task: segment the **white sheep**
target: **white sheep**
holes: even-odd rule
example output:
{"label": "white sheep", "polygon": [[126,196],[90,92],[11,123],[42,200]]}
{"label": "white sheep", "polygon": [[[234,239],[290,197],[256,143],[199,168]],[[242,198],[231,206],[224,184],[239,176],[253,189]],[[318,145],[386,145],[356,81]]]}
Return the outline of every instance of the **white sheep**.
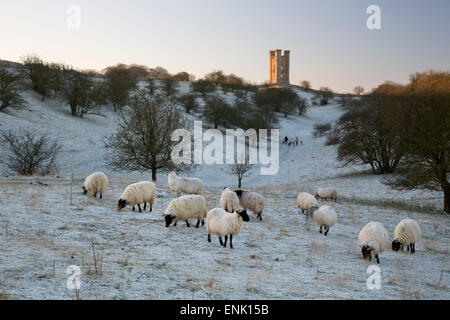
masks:
{"label": "white sheep", "polygon": [[89,193],[87,192],[92,192],[92,193],[96,199],[97,193],[101,194],[100,195],[100,199],[102,199],[102,194],[106,191],[108,184],[108,179],[106,175],[102,172],[94,172],[86,178],[84,182],[82,187],[84,195],[85,194]]}
{"label": "white sheep", "polygon": [[[327,236],[330,227],[337,223],[337,216],[336,212],[333,207],[326,205],[324,205],[322,206],[316,210],[311,210],[310,215],[313,221],[316,225],[320,226],[319,232],[322,233],[322,227],[324,227],[324,235]],[[314,206],[313,209],[315,208]]]}
{"label": "white sheep", "polygon": [[[228,234],[230,237],[230,248],[233,248],[232,242],[233,236],[239,233],[243,226],[243,221],[248,222],[249,218],[245,209],[237,211],[230,213],[221,208],[217,208],[210,210],[207,214],[206,231],[208,235],[208,242],[211,242],[211,233],[218,235],[220,245],[226,248],[228,238]],[[225,242],[222,241],[222,236],[225,236]]]}
{"label": "white sheep", "polygon": [[240,190],[236,190],[235,192],[239,198],[239,202],[241,207],[246,210],[249,210],[256,214],[258,219],[262,220],[261,214],[262,214],[265,207],[265,200],[263,196],[258,193],[249,191]]}
{"label": "white sheep", "polygon": [[404,219],[399,222],[394,231],[394,239],[392,243],[392,251],[398,251],[406,245],[407,246],[407,250],[411,249],[411,254],[415,254],[415,244],[421,236],[421,229],[419,225],[415,220],[411,219]]}
{"label": "white sheep", "polygon": [[196,226],[198,229],[200,222],[204,225],[204,219],[207,213],[206,200],[203,196],[199,195],[186,195],[172,200],[166,209],[164,215],[166,223],[166,227],[170,226],[173,221],[175,227],[179,220],[183,220],[186,222],[186,226],[190,228],[189,219],[198,219]]}
{"label": "white sheep", "polygon": [[314,197],[314,196],[309,193],[305,192],[303,192],[298,194],[297,199],[297,204],[298,208],[302,210],[302,214],[306,211],[311,212],[313,207],[317,207],[317,209],[319,205],[317,201]]}
{"label": "white sheep", "polygon": [[143,181],[128,185],[123,192],[118,202],[118,211],[126,206],[131,206],[133,211],[135,210],[135,205],[137,205],[139,209],[139,212],[142,212],[140,204],[144,203],[144,210],[146,210],[147,202],[150,204],[150,212],[152,211],[152,207],[154,203],[156,196],[156,189],[154,183],[149,181]]}
{"label": "white sheep", "polygon": [[369,222],[362,228],[359,234],[359,240],[362,253],[364,259],[371,261],[373,251],[378,264],[380,263],[378,255],[385,250],[388,245],[389,240],[389,236],[388,232],[382,224],[378,222]]}
{"label": "white sheep", "polygon": [[168,182],[171,192],[175,192],[178,198],[182,193],[189,194],[194,194],[203,195],[203,181],[198,178],[188,178],[178,177],[175,172],[172,171],[168,176]]}
{"label": "white sheep", "polygon": [[224,188],[221,195],[220,202],[220,206],[225,210],[229,212],[233,212],[239,209],[239,198],[236,193],[231,190],[228,188]]}
{"label": "white sheep", "polygon": [[329,188],[318,188],[318,189],[315,195],[316,200],[317,200],[321,199],[327,201],[325,200],[330,199],[336,202],[337,202],[337,192],[335,189]]}

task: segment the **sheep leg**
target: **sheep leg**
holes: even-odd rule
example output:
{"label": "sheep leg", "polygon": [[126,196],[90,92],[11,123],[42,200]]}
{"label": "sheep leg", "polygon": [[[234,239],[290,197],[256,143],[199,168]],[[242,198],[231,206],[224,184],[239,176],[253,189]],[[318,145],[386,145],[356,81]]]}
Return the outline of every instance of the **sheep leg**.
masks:
{"label": "sheep leg", "polygon": [[230,246],[231,250],[233,247],[232,243],[233,235],[230,235]]}
{"label": "sheep leg", "polygon": [[96,198],[97,194],[98,193],[94,193],[94,198]]}
{"label": "sheep leg", "polygon": [[139,211],[141,214],[142,210],[140,206],[140,204],[138,204]]}
{"label": "sheep leg", "polygon": [[188,220],[187,220],[185,220],[187,228],[188,227],[189,229],[190,225]]}
{"label": "sheep leg", "polygon": [[199,228],[200,223],[200,219],[198,219],[196,226],[196,228]]}
{"label": "sheep leg", "polygon": [[411,244],[411,254],[414,254],[415,252],[415,244]]}
{"label": "sheep leg", "polygon": [[132,209],[132,211],[135,211],[135,206],[133,206]]}
{"label": "sheep leg", "polygon": [[219,238],[219,242],[221,246],[223,246],[223,242],[221,236],[217,237]]}
{"label": "sheep leg", "polygon": [[143,208],[144,212],[146,210],[147,202],[144,202],[144,210]]}
{"label": "sheep leg", "polygon": [[102,199],[102,193],[100,193],[100,199]]}
{"label": "sheep leg", "polygon": [[175,222],[174,225],[175,227],[177,224],[177,222]]}
{"label": "sheep leg", "polygon": [[228,239],[228,235],[225,235],[225,239],[223,247],[226,248],[227,243]]}
{"label": "sheep leg", "polygon": [[329,231],[329,227],[325,227],[324,230],[325,231],[324,234],[326,237]]}
{"label": "sheep leg", "polygon": [[211,233],[210,235],[209,233],[207,238],[209,243],[211,243]]}
{"label": "sheep leg", "polygon": [[407,245],[407,251],[409,252],[410,247],[411,246]]}
{"label": "sheep leg", "polygon": [[380,261],[378,255],[379,254],[375,255],[376,261],[377,259],[377,264],[380,264]]}
{"label": "sheep leg", "polygon": [[152,203],[150,203],[150,210],[148,211],[152,212]]}
{"label": "sheep leg", "polygon": [[319,233],[322,233],[322,226],[320,226]]}
{"label": "sheep leg", "polygon": [[202,223],[201,221],[201,223],[203,227],[205,223],[203,218]]}
{"label": "sheep leg", "polygon": [[258,213],[257,218],[258,218],[262,221],[261,213]]}

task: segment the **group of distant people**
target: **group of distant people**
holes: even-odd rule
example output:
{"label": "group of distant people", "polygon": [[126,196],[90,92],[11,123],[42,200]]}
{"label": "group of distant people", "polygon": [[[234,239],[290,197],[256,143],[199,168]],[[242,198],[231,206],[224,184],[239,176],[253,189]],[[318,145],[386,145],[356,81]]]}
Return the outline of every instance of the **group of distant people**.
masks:
{"label": "group of distant people", "polygon": [[297,137],[296,136],[295,140],[289,140],[289,139],[286,135],[282,142],[283,144],[287,144],[289,147],[294,146],[298,146],[300,142],[300,145],[304,144],[303,143],[303,141]]}

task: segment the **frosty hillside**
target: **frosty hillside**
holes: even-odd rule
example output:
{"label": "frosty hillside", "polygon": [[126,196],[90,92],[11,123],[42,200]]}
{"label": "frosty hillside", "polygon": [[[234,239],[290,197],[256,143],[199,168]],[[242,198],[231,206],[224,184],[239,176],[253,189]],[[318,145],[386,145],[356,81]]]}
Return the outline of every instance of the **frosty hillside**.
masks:
{"label": "frosty hillside", "polygon": [[[2,156],[0,184],[0,238],[0,297],[28,299],[43,298],[68,299],[72,298],[93,299],[193,298],[200,299],[344,299],[449,298],[449,235],[448,216],[443,209],[445,191],[435,184],[399,191],[400,177],[395,170],[382,175],[371,173],[371,165],[348,153],[349,137],[368,119],[378,118],[363,113],[375,106],[384,129],[390,114],[377,104],[379,99],[329,96],[329,92],[290,88],[258,87],[245,83],[222,83],[216,73],[197,81],[179,81],[173,78],[144,80],[133,78],[126,67],[111,67],[109,75],[93,77],[77,71],[69,71],[68,86],[59,88],[52,80],[50,87],[26,77],[16,91],[16,102],[0,113],[0,130],[17,136],[4,135],[0,149]],[[243,174],[241,189],[229,165],[202,164],[188,168],[172,164],[169,153],[174,144],[168,140],[162,129],[191,128],[194,120],[202,120],[212,128],[279,128],[279,169],[277,174],[262,176],[256,166],[248,166]],[[5,154],[12,158],[11,144],[23,129],[53,139],[60,146],[54,169],[42,176],[36,171],[31,175],[20,175],[12,171]],[[405,218],[414,219],[421,227],[421,238],[415,244],[415,254],[391,250],[395,226]],[[153,179],[152,197],[125,203],[121,211],[115,209],[128,185]],[[81,188],[85,178],[94,172],[104,172],[107,176],[108,187],[100,199],[83,195]],[[382,290],[368,290],[366,284],[368,263],[362,256],[381,253]],[[65,287],[66,269],[70,265],[80,266],[83,272],[81,291],[76,294]],[[357,238],[362,228],[370,222],[379,222],[387,229],[388,239],[382,234],[382,248],[372,242],[378,235]],[[242,208],[256,215],[247,215],[238,209],[235,196],[230,214],[220,208],[224,186],[230,194],[236,190]],[[199,229],[171,223],[189,219],[188,203],[192,198],[200,204],[191,217]],[[128,97],[108,91],[116,78],[121,79]],[[211,233],[226,238],[224,247],[207,243]],[[406,148],[401,151],[409,155],[397,165],[408,164],[417,155]],[[150,202],[152,212],[130,209]],[[14,75],[21,66],[8,65],[2,69]],[[313,218],[316,204],[324,216],[322,220]],[[216,220],[206,218],[205,226],[199,224],[210,209]],[[231,220],[231,214],[240,228],[234,229],[223,220]],[[297,198],[300,193],[309,193],[310,203]],[[254,202],[242,197],[248,190],[256,197]],[[330,124],[325,132],[318,132],[318,125]],[[325,237],[316,230],[325,226]],[[284,137],[288,137],[288,144],[281,143]],[[277,105],[278,99],[285,99],[283,104]],[[29,184],[38,181],[49,185]],[[372,128],[378,134],[380,125]]]}

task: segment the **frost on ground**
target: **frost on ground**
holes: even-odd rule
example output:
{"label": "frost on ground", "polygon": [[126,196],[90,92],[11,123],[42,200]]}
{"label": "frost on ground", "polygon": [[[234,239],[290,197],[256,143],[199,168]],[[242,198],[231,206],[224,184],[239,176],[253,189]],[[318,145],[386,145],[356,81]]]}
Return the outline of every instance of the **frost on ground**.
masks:
{"label": "frost on ground", "polygon": [[[375,206],[354,205],[350,202],[332,203],[338,213],[338,224],[332,227],[327,238],[318,232],[318,228],[295,208],[295,192],[277,187],[269,193],[258,189],[267,199],[267,206],[262,223],[251,215],[251,220],[235,238],[233,250],[220,247],[217,237],[213,236],[212,243],[208,243],[204,227],[188,229],[182,221],[175,227],[165,228],[162,213],[173,196],[164,188],[157,184],[159,195],[152,213],[133,212],[129,209],[118,212],[115,206],[123,188],[131,181],[115,178],[111,178],[111,187],[102,200],[81,195],[81,179],[76,178],[71,203],[70,177],[41,179],[50,186],[29,185],[30,179],[20,178],[3,179],[0,188],[1,207],[0,280],[1,294],[20,299],[71,299],[75,293],[66,288],[66,267],[77,264],[82,270],[80,295],[82,299],[315,299],[449,299],[449,236],[448,217]],[[373,220],[381,221],[389,230],[391,237],[396,223],[406,217],[415,218],[422,227],[423,237],[416,246],[416,254],[396,253],[389,250],[380,254],[381,290],[368,290],[366,269],[370,264],[362,259],[357,236],[360,228],[366,223]],[[218,205],[220,189],[213,189],[207,195],[209,209]],[[94,264],[91,240],[97,255],[97,274]]]}
{"label": "frost on ground", "polygon": [[[147,174],[116,172],[105,167],[102,138],[115,131],[115,115],[107,111],[81,119],[72,118],[59,103],[43,104],[37,96],[28,92],[26,98],[30,106],[24,111],[14,111],[1,115],[0,129],[12,129],[29,126],[36,130],[59,138],[63,146],[59,176],[39,177],[0,177],[0,298],[35,299],[71,299],[77,296],[66,287],[68,265],[76,265],[82,269],[80,299],[388,299],[450,299],[450,230],[447,216],[436,213],[442,205],[442,194],[428,191],[397,192],[382,184],[381,177],[363,174],[360,167],[340,168],[336,160],[336,147],[324,147],[322,138],[312,137],[313,124],[335,121],[343,111],[336,105],[310,108],[304,117],[293,116],[281,120],[280,137],[301,138],[304,144],[294,148],[280,144],[280,169],[276,176],[260,176],[256,169],[244,181],[244,187],[258,191],[267,198],[262,223],[250,213],[250,221],[234,239],[234,249],[220,247],[217,237],[212,236],[212,243],[208,243],[204,227],[187,229],[182,221],[175,227],[165,228],[162,213],[174,196],[168,190],[166,173],[158,174],[157,197],[153,212],[137,213],[128,208],[118,212],[115,205],[126,185],[151,177]],[[358,234],[363,225],[374,220],[382,222],[390,233],[391,241],[396,223],[407,217],[417,219],[422,229],[423,237],[416,245],[416,255],[388,250],[380,254],[381,290],[369,290],[366,283],[368,262],[362,259],[358,241]],[[318,186],[335,186],[341,201],[331,203],[338,215],[338,221],[327,237],[319,234],[317,226],[296,208],[296,196],[300,191],[314,192]],[[236,185],[236,178],[230,175],[227,166],[201,165],[190,174],[204,180],[209,209],[218,206],[222,187]],[[109,176],[110,186],[102,200],[82,195],[81,188],[83,177],[95,171],[103,171]],[[49,185],[29,184],[37,180]]]}

